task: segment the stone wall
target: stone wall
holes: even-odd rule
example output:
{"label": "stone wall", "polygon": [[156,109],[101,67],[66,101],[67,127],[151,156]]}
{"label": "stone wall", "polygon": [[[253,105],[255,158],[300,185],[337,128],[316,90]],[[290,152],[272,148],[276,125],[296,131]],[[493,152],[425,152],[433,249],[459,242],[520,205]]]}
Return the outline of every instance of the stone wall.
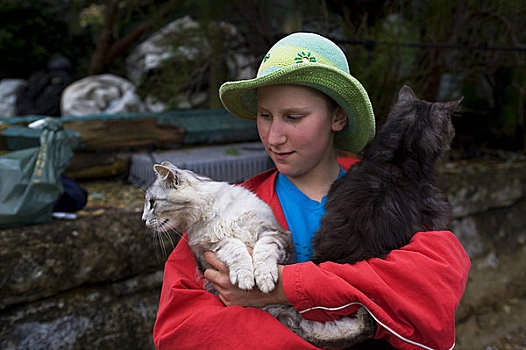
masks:
{"label": "stone wall", "polygon": [[102,215],[86,215],[74,221],[54,221],[50,223],[0,231],[0,349],[154,349],[151,336],[162,280],[162,263],[155,251],[151,233],[146,230],[140,219],[140,210],[106,209]]}
{"label": "stone wall", "polygon": [[[0,231],[0,349],[153,349],[152,334],[162,279],[163,252],[157,251],[151,233],[146,230],[140,220],[141,207],[133,205],[123,209],[108,209],[91,211],[73,221],[55,221],[45,224]],[[454,207],[453,231],[457,234],[470,255],[473,265],[466,292],[457,312],[457,349],[479,349],[501,343],[525,333],[524,316],[526,309],[526,217],[526,162],[471,162],[447,163],[442,172],[442,184]],[[130,186],[121,186],[120,191],[129,191]]]}

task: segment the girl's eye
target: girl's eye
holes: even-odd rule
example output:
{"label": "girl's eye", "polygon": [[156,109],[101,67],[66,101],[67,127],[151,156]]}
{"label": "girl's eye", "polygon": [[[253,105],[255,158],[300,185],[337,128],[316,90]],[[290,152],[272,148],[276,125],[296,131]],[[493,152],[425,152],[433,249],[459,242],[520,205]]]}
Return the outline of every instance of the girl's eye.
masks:
{"label": "girl's eye", "polygon": [[303,116],[301,115],[287,115],[287,119],[293,121],[297,121],[301,120]]}
{"label": "girl's eye", "polygon": [[271,117],[272,116],[268,113],[258,113],[258,117],[264,119],[270,119]]}

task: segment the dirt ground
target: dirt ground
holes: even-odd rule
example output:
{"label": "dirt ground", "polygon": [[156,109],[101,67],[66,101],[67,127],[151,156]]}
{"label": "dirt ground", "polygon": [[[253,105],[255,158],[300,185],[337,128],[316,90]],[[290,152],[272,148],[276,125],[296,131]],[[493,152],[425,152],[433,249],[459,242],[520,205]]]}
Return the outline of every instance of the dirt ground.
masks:
{"label": "dirt ground", "polygon": [[492,350],[526,350],[526,246],[523,245],[509,254],[493,257],[492,264],[485,264],[480,261],[474,261],[471,269],[465,294],[457,311],[457,320],[456,324],[457,340],[456,349],[465,350],[477,349]]}

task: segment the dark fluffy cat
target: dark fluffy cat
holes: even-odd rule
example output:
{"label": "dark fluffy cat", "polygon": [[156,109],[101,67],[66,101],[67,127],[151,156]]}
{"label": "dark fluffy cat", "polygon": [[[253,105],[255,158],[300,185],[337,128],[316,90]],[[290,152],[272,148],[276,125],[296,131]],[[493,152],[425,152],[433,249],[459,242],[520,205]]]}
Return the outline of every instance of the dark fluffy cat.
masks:
{"label": "dark fluffy cat", "polygon": [[393,107],[386,122],[364,153],[362,161],[352,167],[346,175],[334,183],[329,192],[326,205],[327,212],[322,219],[320,228],[313,241],[315,263],[330,261],[341,263],[352,263],[374,257],[384,258],[391,250],[399,248],[407,244],[416,232],[446,229],[450,220],[451,210],[447,197],[438,188],[436,178],[436,168],[443,154],[448,151],[455,132],[451,120],[451,112],[458,106],[462,99],[449,102],[429,102],[418,99],[409,87],[405,86],[399,92],[398,101]]}
{"label": "dark fluffy cat", "polygon": [[[446,196],[442,194],[436,183],[436,168],[441,158],[448,149],[455,133],[451,120],[451,113],[460,103],[461,99],[449,102],[430,102],[419,100],[408,86],[403,86],[399,93],[398,100],[391,110],[386,122],[364,153],[362,161],[351,168],[346,175],[332,185],[327,197],[326,207],[327,211],[313,240],[314,262],[318,264],[327,261],[342,263],[353,263],[374,257],[383,258],[391,251],[407,244],[416,232],[421,231],[446,229],[450,219],[451,209]],[[338,321],[325,322],[323,328],[316,323],[307,321],[285,309],[274,309],[272,314],[303,338],[322,348],[340,348],[352,346],[374,335],[376,327],[372,317],[366,309],[362,308],[357,313],[354,325],[352,317],[343,317]],[[382,349],[393,348],[383,340],[370,340],[357,345],[356,349]]]}

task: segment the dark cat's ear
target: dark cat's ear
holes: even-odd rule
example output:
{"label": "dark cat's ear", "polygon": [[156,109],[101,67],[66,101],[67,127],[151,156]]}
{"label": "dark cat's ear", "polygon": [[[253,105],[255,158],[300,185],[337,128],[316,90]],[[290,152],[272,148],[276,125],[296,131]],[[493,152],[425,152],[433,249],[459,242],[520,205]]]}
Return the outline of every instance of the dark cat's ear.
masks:
{"label": "dark cat's ear", "polygon": [[398,96],[398,102],[407,102],[417,100],[417,98],[415,94],[411,88],[409,86],[405,85],[400,89]]}
{"label": "dark cat's ear", "polygon": [[462,102],[464,98],[463,96],[457,99],[452,101],[444,102],[444,106],[449,109],[454,109],[458,108],[461,102]]}
{"label": "dark cat's ear", "polygon": [[164,161],[162,165],[158,164],[155,164],[153,168],[157,175],[166,183],[171,187],[175,187],[174,188],[180,184],[178,175],[173,170],[166,166],[165,162]]}

